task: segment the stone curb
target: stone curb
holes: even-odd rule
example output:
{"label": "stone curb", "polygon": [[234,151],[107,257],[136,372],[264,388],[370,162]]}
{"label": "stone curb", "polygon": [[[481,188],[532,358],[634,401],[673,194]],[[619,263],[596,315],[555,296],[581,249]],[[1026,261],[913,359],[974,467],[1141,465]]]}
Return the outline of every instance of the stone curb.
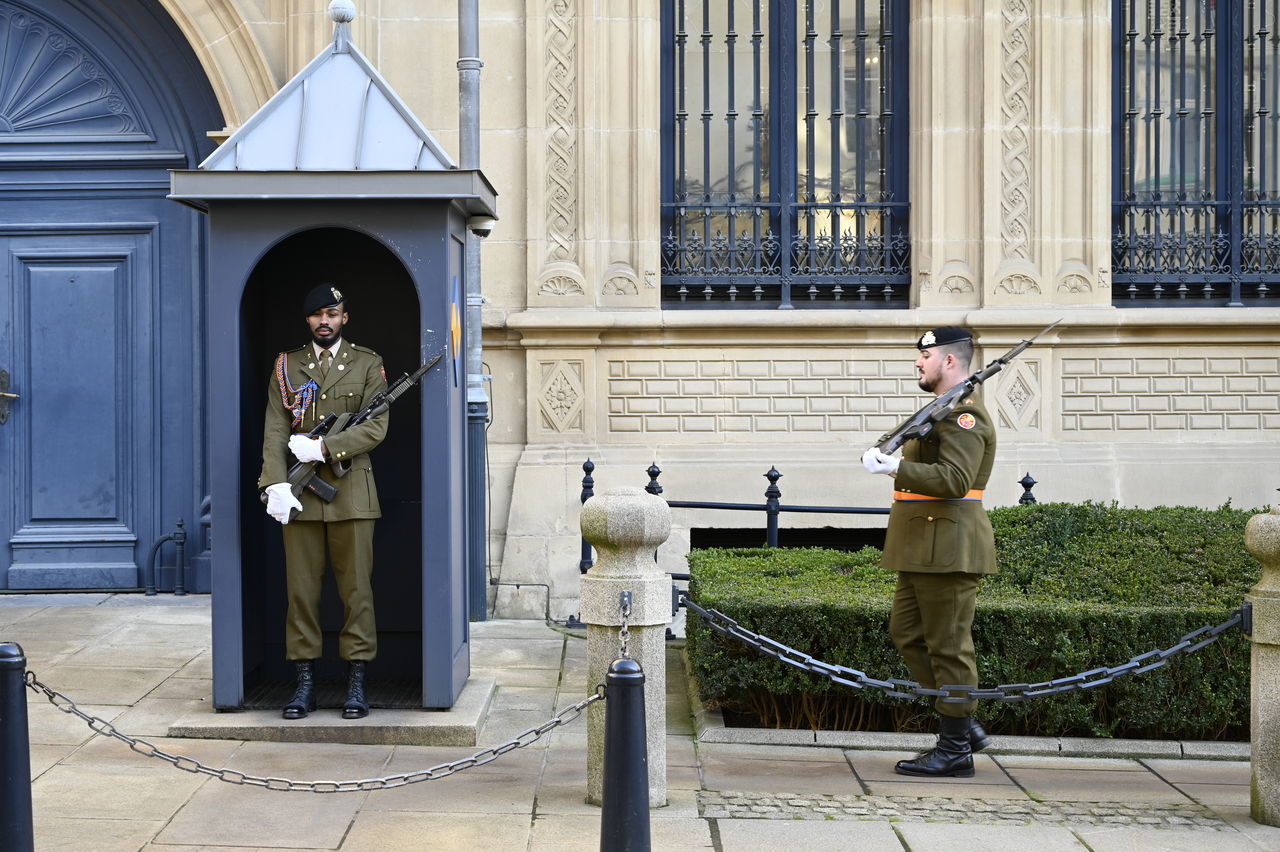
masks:
{"label": "stone curb", "polygon": [[[708,708],[702,703],[699,685],[686,657],[689,698],[695,725],[695,741],[704,743],[807,746],[862,750],[910,751],[933,747],[936,738],[929,734],[825,731],[726,727],[721,711]],[[983,753],[992,754],[1073,757],[1146,758],[1248,761],[1251,757],[1251,743],[1244,742],[1135,740],[1098,738],[1006,736],[994,735],[992,745]]]}

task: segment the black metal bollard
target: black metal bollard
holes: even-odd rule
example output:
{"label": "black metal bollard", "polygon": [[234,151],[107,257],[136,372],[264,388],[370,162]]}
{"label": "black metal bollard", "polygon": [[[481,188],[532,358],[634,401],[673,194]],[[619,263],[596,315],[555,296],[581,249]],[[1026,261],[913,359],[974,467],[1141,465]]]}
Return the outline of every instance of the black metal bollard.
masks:
{"label": "black metal bollard", "polygon": [[765,493],[766,499],[767,528],[766,533],[766,546],[772,548],[778,547],[778,525],[780,510],[780,502],[781,492],[777,482],[783,475],[772,465],[770,471],[763,475],[770,481]]}
{"label": "black metal bollard", "polygon": [[644,674],[640,665],[632,659],[623,658],[612,661],[606,676],[606,710],[600,846],[601,852],[648,852],[651,848],[649,812],[649,792],[644,691]]}
{"label": "black metal bollard", "polygon": [[22,648],[14,643],[0,643],[0,837],[4,838],[3,848],[12,852],[34,852],[28,723],[25,690],[26,659]]}
{"label": "black metal bollard", "polygon": [[[591,475],[595,468],[594,463],[588,458],[582,467],[584,474],[582,481],[582,489],[579,502],[584,505],[594,496],[594,480]],[[581,574],[586,574],[593,565],[594,561],[591,544],[584,538],[581,537],[579,570]]]}

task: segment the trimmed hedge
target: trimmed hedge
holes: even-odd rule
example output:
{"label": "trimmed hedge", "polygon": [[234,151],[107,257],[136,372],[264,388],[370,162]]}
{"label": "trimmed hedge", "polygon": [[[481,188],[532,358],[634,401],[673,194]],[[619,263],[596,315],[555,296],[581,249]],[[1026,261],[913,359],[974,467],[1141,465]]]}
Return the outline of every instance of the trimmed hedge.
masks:
{"label": "trimmed hedge", "polygon": [[[1045,681],[1119,663],[1152,649],[1169,647],[1195,628],[1226,621],[1262,573],[1243,545],[1244,525],[1253,512],[1224,507],[1214,510],[1179,507],[1136,509],[1089,503],[1005,507],[990,511],[1001,572],[980,584],[974,631],[981,685]],[[880,550],[867,548],[854,553],[817,549],[700,550],[690,553],[691,595],[700,606],[720,610],[744,626],[825,661],[850,666],[876,677],[910,678],[887,632],[895,573],[879,569]],[[1120,678],[1100,688],[1013,703],[981,701],[978,712],[989,729],[1005,734],[1110,736],[1185,739],[1248,739],[1249,645],[1240,630],[1230,630],[1202,651],[1173,658],[1159,670]],[[932,709],[924,702],[889,698],[874,690],[856,692],[785,665],[709,630],[691,613],[688,622],[688,657],[708,703],[767,726],[846,730],[922,730],[931,726]]]}

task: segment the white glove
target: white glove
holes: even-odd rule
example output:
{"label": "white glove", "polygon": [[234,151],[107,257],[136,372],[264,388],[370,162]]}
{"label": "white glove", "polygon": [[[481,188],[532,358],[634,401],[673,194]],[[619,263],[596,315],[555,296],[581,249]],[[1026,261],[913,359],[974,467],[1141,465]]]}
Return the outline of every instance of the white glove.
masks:
{"label": "white glove", "polygon": [[295,434],[290,437],[288,445],[290,450],[300,462],[325,462],[323,451],[323,440],[319,438],[310,438],[305,435]]}
{"label": "white glove", "polygon": [[269,515],[283,525],[289,522],[291,509],[302,510],[302,505],[292,493],[289,482],[282,482],[268,486],[265,490],[268,496],[266,510]]}
{"label": "white glove", "polygon": [[867,450],[862,457],[862,462],[867,471],[873,474],[896,474],[900,463],[900,459],[884,454],[877,448],[873,447]]}

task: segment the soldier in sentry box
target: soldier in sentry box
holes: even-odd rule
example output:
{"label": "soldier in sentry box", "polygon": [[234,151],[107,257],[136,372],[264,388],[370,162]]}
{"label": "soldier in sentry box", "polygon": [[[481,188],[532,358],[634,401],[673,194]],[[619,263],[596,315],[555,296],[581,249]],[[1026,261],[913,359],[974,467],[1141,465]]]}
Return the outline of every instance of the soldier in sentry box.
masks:
{"label": "soldier in sentry box", "polygon": [[[339,656],[348,662],[347,698],[341,713],[344,719],[359,719],[369,714],[364,684],[367,663],[377,655],[377,637],[371,584],[374,520],[382,515],[368,453],[385,438],[389,418],[385,411],[351,428],[334,427],[322,435],[327,416],[357,413],[387,385],[381,356],[344,338],[343,331],[349,318],[345,296],[332,284],[321,284],[307,292],[301,308],[312,339],[301,347],[278,354],[269,382],[264,434],[262,471],[258,483],[268,514],[281,523],[286,563],[288,607],[285,630],[287,658],[295,662],[298,687],[281,714],[286,719],[302,719],[316,709],[314,661],[322,654],[319,609],[327,547],[346,616],[339,638]],[[289,470],[298,464],[313,467],[317,475],[305,488]],[[328,485],[337,489],[330,503],[316,495]]]}
{"label": "soldier in sentry box", "polygon": [[[870,473],[893,476],[895,490],[881,566],[898,572],[890,623],[890,634],[915,680],[930,689],[946,684],[977,687],[978,679],[972,632],[977,586],[982,575],[996,572],[994,535],[981,500],[995,460],[996,434],[991,416],[969,388],[924,436],[905,441],[901,460],[874,447],[865,452],[861,461]],[[934,704],[941,717],[936,748],[894,767],[899,774],[929,777],[972,777],[975,771],[971,755],[991,742],[973,716],[976,701],[945,702],[939,697]],[[927,332],[915,342],[919,353],[915,363],[920,388],[941,398],[969,378],[974,345],[969,329],[945,325]],[[1029,341],[987,368],[992,373],[1028,345]]]}

